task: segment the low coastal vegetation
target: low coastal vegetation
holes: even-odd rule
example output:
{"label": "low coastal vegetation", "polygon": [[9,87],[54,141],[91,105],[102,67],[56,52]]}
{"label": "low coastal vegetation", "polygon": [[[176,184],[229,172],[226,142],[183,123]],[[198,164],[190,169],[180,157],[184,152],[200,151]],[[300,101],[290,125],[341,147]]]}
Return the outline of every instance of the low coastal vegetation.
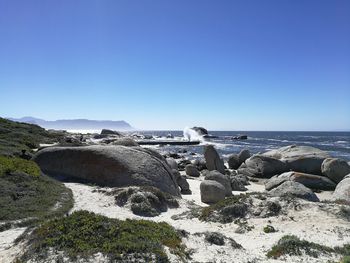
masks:
{"label": "low coastal vegetation", "polygon": [[[12,225],[8,221],[23,219],[27,219],[31,222],[52,216],[61,215],[69,211],[73,204],[73,200],[71,190],[67,189],[63,184],[48,177],[40,174],[40,170],[36,163],[16,157],[10,157],[0,156],[0,221],[8,222],[0,228],[4,230]],[[24,224],[22,222],[18,224]]]}
{"label": "low coastal vegetation", "polygon": [[337,247],[333,248],[304,240],[299,239],[297,236],[291,235],[285,235],[277,242],[267,254],[267,257],[272,258],[278,258],[282,256],[287,255],[301,256],[305,254],[309,256],[317,258],[322,254],[329,254],[333,253],[343,255],[346,259],[350,254],[350,244],[346,244],[341,247]]}
{"label": "low coastal vegetation", "polygon": [[225,223],[237,222],[241,222],[240,219],[244,219],[248,214],[253,214],[258,217],[264,217],[275,216],[279,214],[282,208],[278,201],[272,201],[268,200],[264,194],[255,192],[250,193],[237,195],[235,195],[227,198],[209,206],[200,209],[198,214],[198,218],[202,221],[207,221]]}
{"label": "low coastal vegetation", "polygon": [[44,259],[48,256],[49,251],[63,252],[65,255],[74,260],[80,257],[87,258],[92,257],[99,252],[108,257],[110,261],[132,262],[142,260],[142,262],[169,262],[164,246],[169,248],[172,253],[177,255],[181,258],[186,258],[186,248],[181,242],[181,235],[171,226],[164,222],[158,223],[145,220],[121,220],[109,218],[86,211],[77,211],[66,217],[57,218],[44,223],[30,234],[29,241],[30,246],[26,253],[22,256],[23,261],[35,258],[39,260]]}
{"label": "low coastal vegetation", "polygon": [[56,142],[64,137],[64,133],[58,132],[48,131],[36,125],[26,123],[14,122],[0,117],[0,155],[12,156],[14,155],[18,156],[22,154],[23,151],[30,152],[33,150],[31,149],[39,148],[39,143],[52,143]]}
{"label": "low coastal vegetation", "polygon": [[157,188],[150,186],[143,186],[139,187],[131,187],[123,189],[118,189],[115,193],[115,198],[117,205],[122,206],[128,206],[134,214],[142,216],[152,217],[157,216],[161,213],[166,211],[170,208],[175,208],[179,207],[179,203],[174,197],[167,193],[163,192]]}

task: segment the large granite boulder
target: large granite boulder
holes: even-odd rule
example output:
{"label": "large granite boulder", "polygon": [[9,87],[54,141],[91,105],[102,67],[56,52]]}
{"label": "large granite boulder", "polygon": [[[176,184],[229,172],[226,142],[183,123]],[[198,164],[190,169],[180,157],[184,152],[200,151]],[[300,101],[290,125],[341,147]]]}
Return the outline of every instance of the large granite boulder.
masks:
{"label": "large granite boulder", "polygon": [[309,201],[318,202],[319,200],[317,196],[308,188],[301,184],[297,182],[290,181],[286,181],[277,187],[268,192],[270,195],[283,197],[284,196],[290,196],[299,198],[304,199]]}
{"label": "large granite boulder", "polygon": [[335,200],[340,200],[348,202],[350,205],[350,174],[346,175],[343,180],[339,182],[332,196],[332,199]]}
{"label": "large granite boulder", "polygon": [[288,169],[293,171],[311,174],[322,175],[321,171],[321,167],[322,163],[326,158],[330,157],[327,153],[319,149],[313,147],[307,146],[300,146],[292,145],[269,151],[263,154],[263,156],[271,157],[277,159],[284,162],[288,165]]}
{"label": "large granite boulder", "polygon": [[232,195],[232,191],[231,184],[229,176],[222,174],[217,171],[208,171],[205,176],[205,180],[211,180],[216,181],[223,185],[225,188],[226,193],[225,191],[226,196],[230,196]]}
{"label": "large granite boulder", "polygon": [[336,184],[328,178],[323,176],[314,175],[296,172],[292,171],[293,172],[287,172],[280,175],[277,175],[268,180],[265,184],[265,188],[267,191],[272,190],[272,189],[277,187],[283,183],[287,181],[292,181],[300,183],[307,187],[312,189],[323,190],[334,190],[336,186]]}
{"label": "large granite boulder", "polygon": [[225,193],[226,191],[224,186],[216,181],[210,180],[205,180],[201,182],[200,187],[201,201],[204,203],[212,204],[224,199],[225,199]]}
{"label": "large granite boulder", "polygon": [[235,169],[235,170],[239,168],[241,164],[241,161],[240,163],[239,158],[237,154],[233,154],[228,157],[228,165],[230,169]]}
{"label": "large granite boulder", "polygon": [[257,177],[269,178],[275,175],[283,173],[287,171],[288,171],[288,166],[283,162],[279,160],[274,158],[261,155],[255,155],[247,159],[245,163],[247,167],[251,169],[252,173]]}
{"label": "large granite boulder", "polygon": [[322,174],[326,176],[335,182],[338,183],[348,174],[350,173],[350,165],[344,160],[337,158],[328,158],[323,161],[321,168],[322,172]]}
{"label": "large granite boulder", "polygon": [[170,168],[163,157],[157,152],[139,147],[111,146],[104,146],[94,145],[96,146],[76,147],[49,147],[40,151],[34,156],[34,160],[40,167],[43,172],[49,175],[58,176],[63,176],[78,180],[83,180],[105,186],[117,187],[146,185],[157,187],[162,191],[176,196],[180,196],[179,187]]}
{"label": "large granite boulder", "polygon": [[225,173],[225,168],[224,163],[215,149],[214,146],[210,145],[206,145],[204,148],[204,155],[206,163],[206,166],[208,170],[213,171],[211,170],[216,170],[223,174]]}
{"label": "large granite boulder", "polygon": [[244,163],[247,159],[251,157],[250,151],[247,149],[242,149],[238,155],[239,162],[240,164]]}

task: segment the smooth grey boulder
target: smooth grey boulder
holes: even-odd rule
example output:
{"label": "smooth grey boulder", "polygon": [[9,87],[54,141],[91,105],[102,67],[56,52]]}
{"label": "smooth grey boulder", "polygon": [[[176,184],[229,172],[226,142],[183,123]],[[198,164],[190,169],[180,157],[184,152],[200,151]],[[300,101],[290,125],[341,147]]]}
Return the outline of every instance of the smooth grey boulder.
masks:
{"label": "smooth grey boulder", "polygon": [[322,174],[326,176],[335,182],[338,183],[348,174],[350,173],[350,166],[345,160],[337,158],[328,158],[323,161],[323,162],[321,166]]}
{"label": "smooth grey boulder", "polygon": [[283,173],[289,170],[286,164],[286,163],[274,158],[261,155],[255,155],[246,160],[245,164],[246,164],[248,168],[250,168],[255,177],[258,177],[269,178],[275,175]]}
{"label": "smooth grey boulder", "polygon": [[39,151],[33,158],[35,162],[39,165],[42,171],[46,174],[54,176],[62,176],[74,179],[88,181],[100,185],[113,187],[136,186],[148,185],[156,187],[162,191],[176,196],[180,196],[178,185],[171,170],[162,156],[157,152],[139,147],[111,146],[106,146],[94,145],[96,146],[74,147],[49,147]]}
{"label": "smooth grey boulder", "polygon": [[228,165],[230,169],[236,169],[234,170],[238,169],[241,164],[241,161],[240,163],[239,158],[237,154],[233,154],[229,156],[228,161]]}
{"label": "smooth grey boulder", "polygon": [[240,164],[244,163],[247,159],[251,157],[250,151],[247,149],[243,149],[243,151],[242,149],[238,155],[238,157]]}
{"label": "smooth grey boulder", "polygon": [[289,181],[287,181],[282,183],[282,184],[268,192],[270,195],[275,196],[281,196],[279,197],[286,196],[291,196],[303,199],[314,202],[319,202],[319,200],[315,193],[314,193],[308,188],[301,184],[297,182]]}
{"label": "smooth grey boulder", "polygon": [[229,176],[219,173],[221,172],[215,171],[209,171],[205,176],[205,180],[211,180],[216,181],[224,186],[226,193],[225,191],[226,196],[231,196],[232,194],[231,182],[230,181]]}
{"label": "smooth grey boulder", "polygon": [[246,191],[249,190],[245,187],[243,181],[242,183],[242,178],[238,176],[233,176],[229,178],[231,179],[230,180],[232,191]]}
{"label": "smooth grey boulder", "polygon": [[123,138],[120,138],[112,142],[111,144],[114,145],[131,146],[139,146],[139,145],[136,141],[131,138],[127,137]]}
{"label": "smooth grey boulder", "polygon": [[174,158],[169,157],[165,159],[167,160],[166,161],[170,168],[173,169],[178,170],[178,165]]}
{"label": "smooth grey boulder", "polygon": [[340,200],[345,201],[350,203],[350,174],[346,176],[345,176],[343,180],[339,182],[332,196],[332,199],[335,200]]}
{"label": "smooth grey boulder", "polygon": [[321,167],[322,163],[326,158],[330,157],[327,152],[321,150],[313,147],[307,146],[300,146],[292,145],[269,151],[261,155],[265,156],[275,158],[280,160],[284,162],[288,165],[288,170],[299,172],[318,175],[322,175],[321,171]]}
{"label": "smooth grey boulder", "polygon": [[186,165],[185,170],[186,174],[189,176],[195,177],[199,177],[200,175],[200,173],[195,165],[191,164],[187,164],[189,165]]}
{"label": "smooth grey boulder", "polygon": [[304,157],[311,157],[328,158],[329,156],[327,152],[321,150],[314,147],[308,146],[303,146],[291,145],[289,146],[281,147],[281,148],[269,151],[262,154],[262,155],[270,157],[281,160],[290,160],[295,158]]}
{"label": "smooth grey boulder", "polygon": [[201,182],[200,186],[201,202],[209,204],[216,203],[221,200],[225,199],[225,195],[226,191],[223,185],[217,182],[218,181],[209,180],[205,180]]}
{"label": "smooth grey boulder", "polygon": [[336,186],[336,184],[328,178],[323,176],[314,175],[296,172],[291,171],[293,172],[287,172],[280,175],[275,176],[269,179],[265,184],[265,189],[268,191],[279,186],[281,184],[286,181],[292,181],[300,183],[307,187],[312,189],[323,190],[334,190]]}
{"label": "smooth grey boulder", "polygon": [[216,170],[223,174],[225,173],[225,168],[224,163],[215,149],[214,146],[210,145],[206,145],[205,147],[204,145],[204,157],[206,162],[206,166],[208,170],[213,171],[211,170]]}

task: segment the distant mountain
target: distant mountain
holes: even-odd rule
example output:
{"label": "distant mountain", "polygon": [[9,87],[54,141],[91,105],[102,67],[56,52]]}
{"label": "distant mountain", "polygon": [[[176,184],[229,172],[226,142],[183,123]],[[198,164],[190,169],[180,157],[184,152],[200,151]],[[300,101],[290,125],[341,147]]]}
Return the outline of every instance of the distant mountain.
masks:
{"label": "distant mountain", "polygon": [[19,119],[13,118],[8,118],[9,120],[26,123],[35,124],[47,129],[66,130],[91,130],[108,129],[124,131],[129,130],[134,130],[134,128],[128,123],[122,120],[118,121],[104,120],[97,120],[79,119],[48,121],[41,119],[27,116]]}

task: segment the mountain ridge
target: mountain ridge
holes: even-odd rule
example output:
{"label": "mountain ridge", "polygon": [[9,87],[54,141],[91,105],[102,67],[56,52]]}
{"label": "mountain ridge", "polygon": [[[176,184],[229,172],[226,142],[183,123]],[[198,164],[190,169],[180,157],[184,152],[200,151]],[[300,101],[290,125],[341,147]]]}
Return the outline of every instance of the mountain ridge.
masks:
{"label": "mountain ridge", "polygon": [[70,130],[74,129],[76,130],[99,129],[103,129],[124,130],[122,131],[130,130],[134,130],[134,128],[127,122],[123,120],[114,121],[112,120],[101,120],[79,119],[61,119],[53,121],[48,121],[43,119],[37,118],[30,116],[26,116],[21,118],[6,118],[12,121],[22,122],[26,123],[35,124],[47,129],[66,130]]}

